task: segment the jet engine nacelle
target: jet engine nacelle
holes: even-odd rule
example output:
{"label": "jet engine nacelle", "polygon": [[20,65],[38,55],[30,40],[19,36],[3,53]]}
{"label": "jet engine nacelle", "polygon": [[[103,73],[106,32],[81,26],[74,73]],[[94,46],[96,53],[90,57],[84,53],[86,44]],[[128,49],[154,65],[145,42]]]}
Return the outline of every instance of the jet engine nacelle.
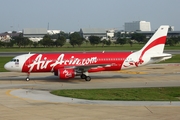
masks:
{"label": "jet engine nacelle", "polygon": [[74,78],[76,74],[74,69],[66,68],[68,69],[63,68],[58,70],[58,75],[60,79],[67,79]]}

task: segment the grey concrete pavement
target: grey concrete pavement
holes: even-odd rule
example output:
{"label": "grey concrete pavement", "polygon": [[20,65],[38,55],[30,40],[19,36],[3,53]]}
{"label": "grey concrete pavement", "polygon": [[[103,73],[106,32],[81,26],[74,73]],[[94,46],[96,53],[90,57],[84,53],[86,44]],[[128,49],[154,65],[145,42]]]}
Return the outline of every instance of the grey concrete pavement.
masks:
{"label": "grey concrete pavement", "polygon": [[9,72],[11,73],[0,73],[0,119],[5,120],[47,120],[85,120],[118,120],[122,119],[129,120],[138,120],[143,119],[150,120],[154,119],[163,120],[170,120],[168,119],[179,120],[180,118],[180,109],[179,102],[169,102],[171,101],[163,102],[126,102],[122,101],[117,103],[112,103],[100,101],[95,102],[89,101],[79,101],[75,99],[71,98],[63,98],[52,95],[49,94],[49,91],[56,89],[61,89],[100,88],[113,88],[136,87],[151,87],[176,86],[180,86],[180,64],[168,64],[164,65],[152,65],[135,69],[125,71],[115,72],[105,72],[100,73],[90,74],[92,77],[92,81],[86,82],[78,78],[73,79],[68,81],[63,81],[58,78],[51,73],[41,74],[39,73],[35,74],[31,74],[31,81],[27,82],[25,80],[27,74]]}
{"label": "grey concrete pavement", "polygon": [[25,120],[23,119],[30,120],[81,120],[85,120],[83,119],[90,120],[123,120],[145,120],[143,119],[150,120],[154,119],[163,120],[179,120],[180,116],[179,111],[180,113],[180,107],[178,106],[135,106],[113,105],[91,104],[82,104],[60,103],[55,103],[36,100],[32,100],[23,98],[19,98],[9,95],[10,91],[6,89],[2,89],[0,92],[0,119],[5,120]]}
{"label": "grey concrete pavement", "polygon": [[101,105],[101,104],[105,105],[128,106],[180,106],[180,102],[174,101],[141,101],[115,101],[91,100],[86,100],[73,98],[67,97],[63,97],[50,94],[50,92],[48,91],[37,90],[29,89],[16,89],[18,90],[13,90],[8,93],[9,94],[15,97],[19,97],[19,98],[35,100],[40,101],[55,103],[61,103],[78,104],[97,104]]}

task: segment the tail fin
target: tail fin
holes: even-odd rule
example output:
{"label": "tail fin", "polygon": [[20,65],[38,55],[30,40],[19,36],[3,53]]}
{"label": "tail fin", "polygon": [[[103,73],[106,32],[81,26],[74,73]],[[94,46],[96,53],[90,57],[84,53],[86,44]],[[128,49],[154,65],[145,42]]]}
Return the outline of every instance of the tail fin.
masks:
{"label": "tail fin", "polygon": [[168,25],[162,25],[164,26],[160,26],[158,29],[146,44],[140,51],[142,54],[142,55],[146,52],[151,53],[162,54],[164,49],[165,44],[166,42],[167,34],[169,27]]}
{"label": "tail fin", "polygon": [[129,62],[128,64],[128,60],[123,63],[123,69],[132,67],[136,67],[157,62],[171,58],[172,56],[171,54],[167,54],[163,53],[165,44],[166,42],[167,34],[169,27],[170,26],[164,25],[162,27],[161,25],[158,29],[150,39],[141,50],[138,51],[133,53],[129,56],[127,57],[132,58],[137,58],[132,61],[134,62]]}

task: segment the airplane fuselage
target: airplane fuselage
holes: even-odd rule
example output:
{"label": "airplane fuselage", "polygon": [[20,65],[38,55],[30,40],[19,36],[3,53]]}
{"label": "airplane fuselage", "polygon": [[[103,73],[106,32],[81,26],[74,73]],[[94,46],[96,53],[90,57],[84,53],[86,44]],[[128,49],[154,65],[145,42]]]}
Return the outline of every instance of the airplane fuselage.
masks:
{"label": "airplane fuselage", "polygon": [[[12,62],[11,67],[13,67],[18,69],[13,69],[14,71],[21,72],[52,72],[56,71],[60,68],[68,68],[72,66],[75,67],[91,66],[93,65],[94,66],[93,68],[88,70],[88,72],[104,71],[121,70],[123,65],[124,61],[128,61],[130,66],[127,66],[127,68],[129,67],[133,67],[133,59],[135,60],[136,58],[126,58],[133,52],[90,52],[82,53],[78,52],[80,53],[63,53],[43,54],[26,54],[18,56],[15,58],[14,59],[19,61],[13,62],[14,61],[9,61]],[[134,63],[134,67],[136,66]]]}

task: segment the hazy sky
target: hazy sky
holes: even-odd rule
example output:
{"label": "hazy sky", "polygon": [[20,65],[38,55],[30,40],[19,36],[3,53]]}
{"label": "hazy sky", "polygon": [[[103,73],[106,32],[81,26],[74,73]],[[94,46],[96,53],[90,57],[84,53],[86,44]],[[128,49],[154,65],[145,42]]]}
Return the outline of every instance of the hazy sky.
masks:
{"label": "hazy sky", "polygon": [[49,28],[52,29],[64,30],[65,32],[78,31],[82,28],[104,28],[106,29],[113,28],[122,30],[125,22],[129,22],[142,20],[146,21],[151,22],[151,26],[152,30],[154,30],[163,24],[174,26],[176,30],[180,30],[180,0],[0,0],[0,13],[1,17],[0,22],[0,33],[2,32],[15,30],[16,31],[22,30],[24,28],[47,28],[49,22]]}

